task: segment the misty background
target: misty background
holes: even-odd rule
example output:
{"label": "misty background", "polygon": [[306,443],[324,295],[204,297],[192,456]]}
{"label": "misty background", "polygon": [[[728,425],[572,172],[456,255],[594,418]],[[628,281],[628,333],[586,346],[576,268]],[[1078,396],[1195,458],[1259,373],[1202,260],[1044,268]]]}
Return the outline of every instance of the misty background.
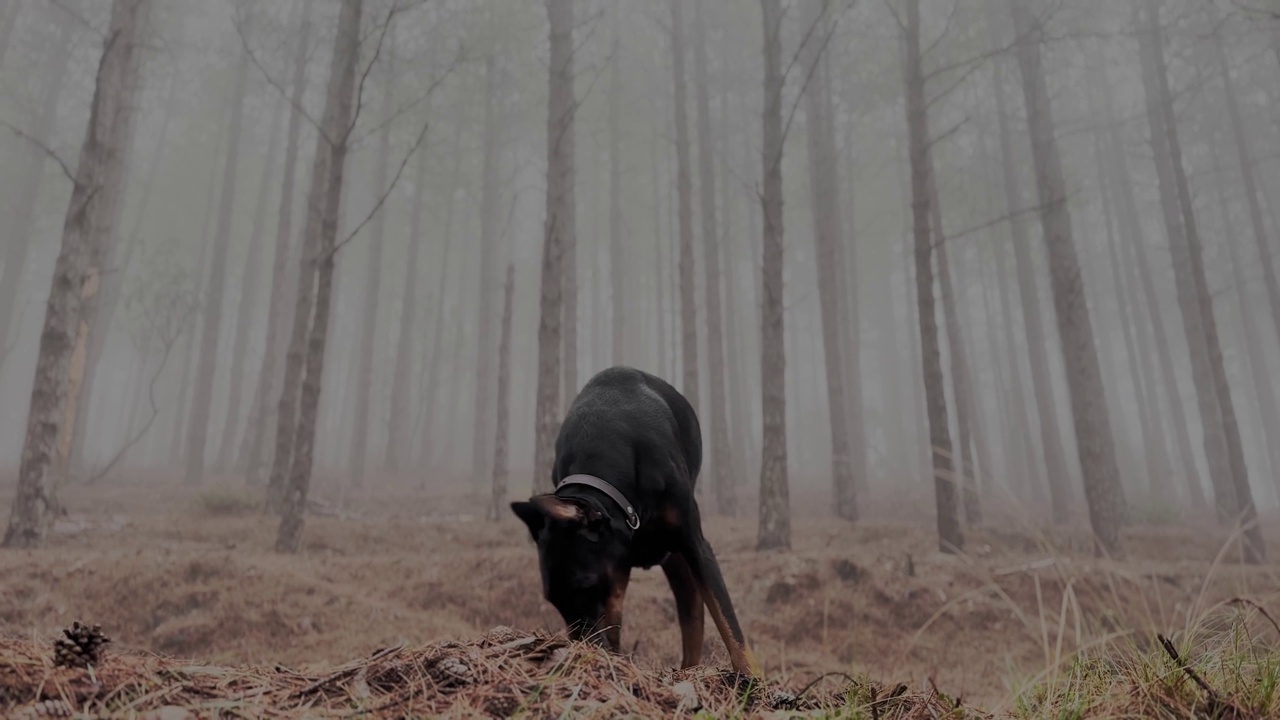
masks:
{"label": "misty background", "polygon": [[[572,12],[572,224],[564,241],[557,418],[592,373],[618,363],[654,372],[692,396],[704,428],[703,512],[755,513],[761,480],[789,483],[800,512],[931,517],[935,490],[917,280],[921,236],[938,283],[930,286],[951,458],[996,518],[1084,519],[1089,474],[1077,428],[1102,428],[1085,405],[1101,406],[1128,521],[1168,520],[1249,515],[1241,486],[1215,477],[1243,478],[1249,505],[1267,514],[1280,503],[1280,301],[1274,279],[1280,224],[1280,15],[1266,0],[896,0],[749,2],[576,0]],[[549,106],[549,9],[539,2],[364,0],[356,61],[355,121],[348,135],[314,451],[314,493],[334,500],[382,483],[489,495],[497,453],[513,499],[535,489],[535,441],[549,196],[548,137],[565,119]],[[123,171],[97,252],[96,306],[68,363],[75,414],[64,414],[53,482],[68,499],[79,484],[162,476],[174,484],[227,476],[263,486],[274,444],[315,161],[342,3],[319,0],[264,2],[143,2],[132,127],[119,148]],[[103,0],[0,0],[0,479],[20,475],[44,319],[114,3]],[[782,375],[771,375],[761,330],[768,325],[770,225],[781,244]],[[771,154],[762,133],[768,29],[780,40],[782,147]],[[765,402],[780,378],[785,389],[785,473],[769,469]],[[1049,136],[1027,123],[1032,68],[1047,88]],[[1064,331],[1063,303],[1087,310],[1092,348],[1064,341]],[[1052,283],[1051,247],[1073,246],[1080,273]],[[1072,385],[1070,358],[1095,354],[1101,386]],[[781,171],[782,217],[772,220],[764,169],[774,157]],[[1061,203],[1032,146],[1061,151]],[[1187,288],[1196,271],[1181,250],[1190,234],[1201,247],[1205,294]],[[1060,235],[1052,207],[1069,212],[1069,238]],[[686,358],[696,346],[696,393],[691,392]],[[718,470],[734,488],[732,504],[719,493]],[[1227,466],[1235,432],[1244,463]],[[1210,378],[1217,349],[1226,385]]]}

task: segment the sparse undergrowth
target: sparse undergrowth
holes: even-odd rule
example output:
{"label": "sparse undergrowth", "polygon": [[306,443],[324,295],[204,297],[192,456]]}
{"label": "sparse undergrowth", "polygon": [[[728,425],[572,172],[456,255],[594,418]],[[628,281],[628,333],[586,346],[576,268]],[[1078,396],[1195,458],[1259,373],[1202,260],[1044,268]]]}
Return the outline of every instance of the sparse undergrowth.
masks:
{"label": "sparse undergrowth", "polygon": [[147,718],[151,720],[216,717],[318,718],[323,717],[610,717],[679,717],[722,718],[755,717],[879,718],[978,717],[935,691],[913,695],[902,685],[889,689],[843,676],[838,684],[825,677],[793,691],[706,666],[683,671],[646,670],[628,660],[583,643],[570,643],[557,634],[520,632],[501,626],[471,642],[449,642],[417,648],[391,647],[323,674],[301,673],[279,665],[273,668],[208,666],[149,654],[108,654],[98,666],[82,669],[57,667],[47,643],[10,639],[0,640],[0,706],[8,717]]}
{"label": "sparse undergrowth", "polygon": [[[1251,629],[1243,615],[1224,622],[1206,622],[1184,638],[1174,641],[1160,634],[1152,640],[1137,637],[1124,648],[1113,642],[1103,650],[1086,651],[1073,658],[1065,671],[1020,692],[1016,700],[1015,716],[1026,720],[1092,718],[1209,718],[1217,720],[1248,720],[1280,717],[1280,648]],[[1246,602],[1268,620],[1272,639],[1280,630],[1263,609]]]}

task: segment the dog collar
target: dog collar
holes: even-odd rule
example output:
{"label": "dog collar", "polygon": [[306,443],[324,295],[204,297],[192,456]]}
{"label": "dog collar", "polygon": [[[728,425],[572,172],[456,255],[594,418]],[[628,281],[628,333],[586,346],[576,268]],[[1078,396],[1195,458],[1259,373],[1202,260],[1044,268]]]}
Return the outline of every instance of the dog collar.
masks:
{"label": "dog collar", "polygon": [[591,475],[579,474],[563,478],[557,485],[556,493],[565,486],[573,484],[584,485],[594,488],[606,494],[625,511],[627,524],[633,531],[638,529],[640,522],[638,515],[622,493],[617,490],[613,485],[602,479]]}

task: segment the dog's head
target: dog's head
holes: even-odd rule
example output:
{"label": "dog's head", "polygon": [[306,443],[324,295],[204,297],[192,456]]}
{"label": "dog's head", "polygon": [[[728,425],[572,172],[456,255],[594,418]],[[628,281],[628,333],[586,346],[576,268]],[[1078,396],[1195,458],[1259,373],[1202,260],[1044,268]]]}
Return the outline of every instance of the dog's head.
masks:
{"label": "dog's head", "polygon": [[545,494],[511,504],[513,512],[526,524],[538,550],[544,596],[558,611],[566,623],[570,637],[576,640],[587,639],[619,652],[622,601],[629,577],[626,535],[622,526],[599,508],[584,500]]}

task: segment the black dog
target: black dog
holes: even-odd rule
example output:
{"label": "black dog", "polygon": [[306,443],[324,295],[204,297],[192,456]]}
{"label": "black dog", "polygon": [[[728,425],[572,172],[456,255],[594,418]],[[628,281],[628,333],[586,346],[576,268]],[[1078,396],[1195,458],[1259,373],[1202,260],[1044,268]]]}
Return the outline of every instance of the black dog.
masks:
{"label": "black dog", "polygon": [[635,368],[615,367],[600,372],[587,383],[571,405],[560,429],[552,475],[556,491],[510,505],[537,543],[544,596],[560,612],[574,639],[591,638],[599,642],[598,629],[608,649],[619,652],[623,600],[632,568],[649,568],[660,564],[674,594],[682,638],[682,668],[700,663],[704,629],[702,609],[704,602],[726,646],[734,670],[757,677],[761,674],[739,625],[712,548],[703,535],[693,490],[702,460],[700,424],[688,400],[667,382]]}

